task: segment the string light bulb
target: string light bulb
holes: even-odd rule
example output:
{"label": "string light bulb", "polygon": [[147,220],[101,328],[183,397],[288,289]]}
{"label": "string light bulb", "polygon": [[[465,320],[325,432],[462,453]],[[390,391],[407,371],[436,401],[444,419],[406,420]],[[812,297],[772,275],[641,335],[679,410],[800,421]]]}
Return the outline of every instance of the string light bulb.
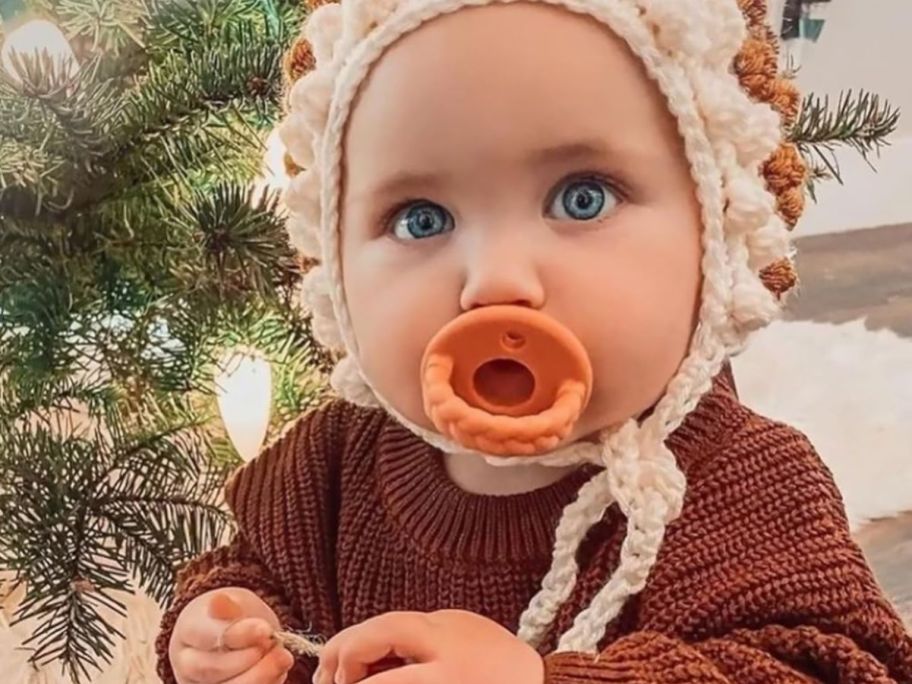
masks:
{"label": "string light bulb", "polygon": [[269,424],[272,394],[272,373],[270,363],[259,354],[250,350],[236,349],[226,353],[219,364],[215,380],[217,401],[222,419],[229,437],[236,450],[245,462],[252,460],[258,453],[263,444]]}
{"label": "string light bulb", "polygon": [[70,44],[58,26],[46,18],[26,11],[22,0],[0,0],[0,17],[2,21],[4,38],[0,50],[0,62],[8,75],[15,80],[21,82],[21,76],[16,66],[16,56],[34,60],[38,59],[43,55],[47,55],[56,68],[71,76],[77,65],[76,57]]}
{"label": "string light bulb", "polygon": [[277,128],[268,135],[264,145],[265,149],[263,157],[261,174],[254,181],[251,196],[251,206],[257,206],[269,192],[279,193],[284,192],[290,183],[291,179],[285,167],[285,148],[278,134]]}

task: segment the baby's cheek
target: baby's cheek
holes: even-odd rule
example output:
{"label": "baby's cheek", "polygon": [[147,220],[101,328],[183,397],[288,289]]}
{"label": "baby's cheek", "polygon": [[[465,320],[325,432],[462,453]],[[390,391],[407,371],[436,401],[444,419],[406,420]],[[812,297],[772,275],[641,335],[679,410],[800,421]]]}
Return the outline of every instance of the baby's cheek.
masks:
{"label": "baby's cheek", "polygon": [[618,424],[641,414],[652,406],[662,395],[667,384],[674,375],[684,354],[684,345],[670,344],[668,339],[646,333],[644,329],[640,328],[598,343],[591,349],[594,377],[593,393],[585,419],[587,432]]}
{"label": "baby's cheek", "polygon": [[579,302],[577,312],[585,307],[584,317],[579,320],[578,328],[591,358],[595,378],[592,414],[598,414],[597,427],[622,421],[641,413],[650,407],[661,395],[686,354],[691,336],[693,299],[682,292],[664,289],[656,279],[645,277],[633,288],[629,281],[603,282],[600,296],[587,304]]}
{"label": "baby's cheek", "polygon": [[419,263],[410,265],[365,258],[360,264],[354,259],[349,260],[352,276],[346,278],[346,295],[359,348],[361,365],[370,382],[393,407],[413,422],[430,427],[423,412],[420,382],[420,364],[426,344],[440,328],[454,316],[453,302],[458,300],[458,292],[446,292],[446,274],[439,269],[435,272]]}

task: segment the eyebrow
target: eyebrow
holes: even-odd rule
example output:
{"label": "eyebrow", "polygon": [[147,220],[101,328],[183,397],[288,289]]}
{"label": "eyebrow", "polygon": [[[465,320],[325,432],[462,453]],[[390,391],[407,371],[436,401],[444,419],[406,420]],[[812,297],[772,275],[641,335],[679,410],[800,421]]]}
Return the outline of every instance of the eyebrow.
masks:
{"label": "eyebrow", "polygon": [[[588,139],[550,146],[533,150],[524,156],[523,163],[533,165],[548,165],[576,160],[580,161],[604,158],[609,154],[608,148],[602,141],[595,139]],[[419,191],[430,191],[445,186],[450,175],[446,174],[397,171],[380,182],[359,195],[358,199],[415,193]]]}
{"label": "eyebrow", "polygon": [[532,164],[539,163],[549,163],[573,160],[588,159],[607,156],[609,151],[606,145],[600,140],[583,140],[551,146],[534,150],[526,156],[525,161]]}
{"label": "eyebrow", "polygon": [[449,174],[427,173],[418,173],[406,171],[398,171],[352,198],[356,201],[380,197],[416,194],[420,191],[426,192],[445,186],[449,177]]}

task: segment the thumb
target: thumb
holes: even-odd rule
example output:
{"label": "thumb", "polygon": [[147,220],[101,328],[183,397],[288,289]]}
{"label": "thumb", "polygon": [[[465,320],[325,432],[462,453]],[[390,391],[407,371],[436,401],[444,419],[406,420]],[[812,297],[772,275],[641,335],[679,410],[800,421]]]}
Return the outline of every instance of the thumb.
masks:
{"label": "thumb", "polygon": [[208,613],[210,617],[218,620],[226,621],[235,620],[241,617],[243,613],[241,604],[230,596],[228,592],[223,591],[215,594],[211,597],[208,608]]}

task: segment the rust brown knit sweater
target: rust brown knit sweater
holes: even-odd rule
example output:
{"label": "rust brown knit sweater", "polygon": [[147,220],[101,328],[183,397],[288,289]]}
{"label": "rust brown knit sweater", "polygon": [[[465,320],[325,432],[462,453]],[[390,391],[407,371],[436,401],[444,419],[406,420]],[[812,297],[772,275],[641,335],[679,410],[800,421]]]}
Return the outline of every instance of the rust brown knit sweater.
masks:
{"label": "rust brown knit sweater", "polygon": [[[669,441],[690,483],[682,516],[671,525],[647,586],[610,626],[599,657],[571,653],[551,654],[557,638],[606,580],[616,564],[625,524],[615,508],[592,530],[580,553],[580,582],[543,647],[548,684],[667,684],[912,683],[912,641],[879,589],[849,533],[839,497],[830,476],[802,434],[749,413],[721,381],[714,389]],[[164,617],[158,644],[159,672],[166,683],[175,682],[167,657],[168,638],[179,611],[193,598],[216,587],[234,585],[255,590],[273,607],[286,627],[331,635],[345,627],[386,611],[460,608],[475,611],[513,629],[549,566],[554,529],[563,508],[593,470],[589,465],[550,486],[531,493],[498,497],[467,494],[449,480],[439,454],[384,414],[337,402],[301,419],[284,437],[233,477],[226,494],[240,528],[233,544],[197,558],[180,574],[175,603]],[[288,677],[291,684],[309,684],[314,662],[301,659]]]}

